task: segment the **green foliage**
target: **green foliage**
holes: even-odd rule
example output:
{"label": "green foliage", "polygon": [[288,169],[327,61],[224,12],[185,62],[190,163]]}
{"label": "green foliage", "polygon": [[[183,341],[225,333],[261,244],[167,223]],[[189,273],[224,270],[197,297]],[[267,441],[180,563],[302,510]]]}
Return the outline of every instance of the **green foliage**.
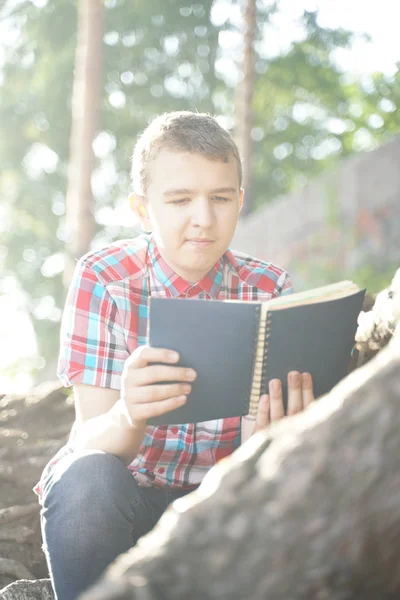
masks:
{"label": "green foliage", "polygon": [[368,294],[376,294],[385,288],[389,286],[399,266],[398,263],[386,264],[379,269],[375,264],[364,264],[360,267],[345,272],[333,259],[330,264],[326,261],[321,265],[317,258],[311,265],[309,261],[293,260],[291,266],[296,275],[299,283],[297,291],[303,290],[330,284],[343,280],[350,280],[357,284],[361,289],[366,288]]}
{"label": "green foliage", "polygon": [[389,77],[379,73],[371,77],[363,77],[360,82],[340,71],[332,61],[332,52],[339,47],[345,47],[352,41],[349,33],[320,28],[314,13],[304,13],[304,24],[309,34],[305,40],[293,44],[289,52],[270,60],[259,58],[257,65],[260,73],[255,90],[256,136],[254,155],[255,164],[254,205],[258,206],[281,194],[297,189],[322,172],[329,170],[340,160],[358,151],[372,149],[400,131],[400,118],[396,109],[400,96],[400,75]]}
{"label": "green foliage", "polygon": [[[43,271],[45,260],[64,250],[64,220],[69,140],[71,121],[71,101],[77,20],[76,3],[69,0],[50,0],[42,9],[29,2],[21,2],[11,13],[9,21],[20,30],[19,42],[9,49],[4,69],[0,103],[0,163],[3,167],[0,177],[0,188],[9,226],[0,227],[4,261],[4,273],[13,273],[22,284],[29,300],[28,306],[37,332],[40,354],[47,360],[52,359],[58,344],[58,333],[50,314],[36,318],[35,314],[42,298],[47,295],[55,299],[52,315],[63,305],[62,264],[54,275],[45,277]],[[175,0],[156,0],[147,4],[137,0],[133,2],[106,2],[104,46],[104,80],[100,119],[101,130],[107,132],[116,147],[112,153],[113,175],[96,198],[96,208],[117,203],[119,198],[127,196],[129,189],[129,162],[135,138],[151,117],[162,111],[185,109],[213,111],[210,90],[216,90],[220,84],[211,65],[215,63],[218,31],[209,22],[211,0],[190,6],[185,10]],[[98,228],[105,243],[119,236],[128,237],[132,232],[116,227]],[[97,160],[97,169],[101,170],[110,158],[109,154]]]}
{"label": "green foliage", "polygon": [[397,262],[389,265],[383,265],[383,268],[379,270],[374,265],[366,264],[361,267],[352,273],[352,279],[361,288],[366,288],[369,293],[376,294],[385,288],[389,286],[399,266]]}

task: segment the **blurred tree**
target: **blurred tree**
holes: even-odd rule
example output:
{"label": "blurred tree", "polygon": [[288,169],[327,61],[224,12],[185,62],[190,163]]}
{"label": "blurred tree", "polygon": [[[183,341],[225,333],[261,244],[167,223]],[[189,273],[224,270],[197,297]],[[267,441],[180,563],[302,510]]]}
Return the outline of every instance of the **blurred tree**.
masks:
{"label": "blurred tree", "polygon": [[[9,0],[0,9],[0,18],[7,21],[9,44],[6,48],[0,83],[0,212],[0,258],[3,278],[11,274],[17,278],[26,294],[26,307],[35,327],[40,355],[47,360],[53,359],[58,347],[58,327],[53,327],[60,319],[63,300],[62,275],[65,267],[66,201],[74,54],[76,45],[77,15],[76,3],[69,0],[51,0],[38,2]],[[218,31],[210,22],[211,0],[185,7],[173,0],[154,0],[150,3],[105,0],[105,32],[103,38],[104,63],[104,82],[100,106],[99,126],[93,144],[96,160],[92,180],[95,201],[94,245],[102,245],[116,238],[132,236],[132,227],[122,227],[113,217],[112,207],[120,208],[125,202],[129,189],[129,162],[135,138],[151,117],[159,112],[183,108],[204,111],[214,111],[211,90],[222,92],[224,86],[215,74]]]}
{"label": "blurred tree", "polygon": [[257,10],[256,5],[256,0],[242,0],[242,27],[243,33],[242,38],[242,55],[240,73],[240,79],[237,87],[235,107],[235,135],[242,159],[243,173],[242,185],[246,192],[246,201],[243,206],[241,213],[242,218],[252,211],[252,166],[253,162],[252,153],[252,139],[251,134],[254,120],[253,111],[254,80],[255,52],[254,47],[257,24],[256,14]]}
{"label": "blurred tree", "polygon": [[[74,55],[76,44],[77,0],[6,0],[0,8],[0,22],[7,23],[7,36],[1,37],[5,48],[5,60],[0,75],[0,268],[5,276],[13,274],[26,294],[26,308],[32,318],[38,340],[39,352],[46,360],[54,358],[58,344],[58,327],[63,301],[62,274],[65,267],[66,201]],[[241,28],[237,1],[233,0],[204,0],[186,4],[175,0],[156,0],[146,3],[141,0],[104,0],[104,34],[103,38],[104,74],[97,131],[93,143],[95,162],[91,180],[94,199],[94,247],[134,234],[134,223],[125,211],[129,189],[129,162],[135,138],[154,114],[170,110],[187,109],[217,113],[225,126],[233,127],[234,94],[238,79],[238,57],[235,53]],[[400,130],[399,112],[400,76],[388,77],[380,74],[357,81],[342,73],[334,63],[334,51],[350,43],[349,33],[321,28],[315,13],[305,13],[299,20],[300,35],[286,50],[270,53],[270,28],[280,29],[274,20],[280,13],[271,1],[259,0],[257,4],[257,26],[255,35],[254,122],[250,132],[253,148],[254,179],[252,194],[255,207],[296,187],[346,155],[376,145]]]}
{"label": "blurred tree", "polygon": [[277,196],[302,187],[311,178],[328,169],[348,155],[363,150],[371,150],[400,131],[400,116],[396,109],[400,99],[400,74],[390,76],[379,73],[357,79],[349,73],[343,73],[333,60],[335,51],[351,43],[352,35],[342,30],[330,30],[319,26],[316,13],[305,12],[299,24],[305,30],[301,40],[292,44],[287,52],[270,58],[260,42],[258,50],[254,99],[253,156],[254,171],[253,206],[257,207]]}
{"label": "blurred tree", "polygon": [[103,31],[103,18],[104,6],[101,0],[78,0],[78,35],[75,62],[72,101],[72,120],[66,201],[66,265],[64,271],[64,284],[67,289],[71,281],[76,261],[89,250],[94,231],[94,216],[91,180],[94,163],[93,141],[97,130],[101,91]]}
{"label": "blurred tree", "polygon": [[[46,361],[54,356],[58,342],[58,328],[63,300],[61,276],[64,266],[64,223],[66,182],[73,61],[76,37],[76,11],[72,2],[52,2],[40,8],[29,2],[6,2],[0,10],[0,17],[7,21],[7,37],[2,37],[3,44],[9,39],[9,45],[5,47],[5,61],[0,74],[0,208],[1,212],[0,227],[3,283],[8,276],[14,276],[25,293],[25,308],[32,320],[36,332],[39,353]],[[19,341],[24,347],[24,339]]]}

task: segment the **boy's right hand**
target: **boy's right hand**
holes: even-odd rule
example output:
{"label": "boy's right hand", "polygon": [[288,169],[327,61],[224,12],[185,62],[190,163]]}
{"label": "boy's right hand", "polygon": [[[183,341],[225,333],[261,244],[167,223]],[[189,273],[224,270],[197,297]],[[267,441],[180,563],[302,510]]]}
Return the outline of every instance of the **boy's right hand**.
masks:
{"label": "boy's right hand", "polygon": [[[149,346],[139,346],[125,362],[122,376],[121,397],[128,413],[131,426],[143,426],[147,419],[164,414],[179,407],[184,404],[191,389],[191,383],[197,378],[194,370],[174,365],[179,361],[179,354],[167,349],[153,348]],[[166,364],[151,364],[153,363],[168,363]]]}

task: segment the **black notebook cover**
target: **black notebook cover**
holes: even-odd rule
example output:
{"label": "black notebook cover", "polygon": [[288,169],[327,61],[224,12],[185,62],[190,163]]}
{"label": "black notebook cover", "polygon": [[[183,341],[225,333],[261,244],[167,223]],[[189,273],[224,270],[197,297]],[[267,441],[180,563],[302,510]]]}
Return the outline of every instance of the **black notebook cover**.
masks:
{"label": "black notebook cover", "polygon": [[195,368],[197,375],[185,405],[174,411],[148,420],[148,425],[191,423],[244,414],[244,409],[251,385],[252,372],[259,317],[259,304],[222,302],[191,299],[180,299],[150,298],[150,346],[167,348],[178,351],[180,355],[179,365]]}
{"label": "black notebook cover", "polygon": [[282,381],[284,399],[287,395],[287,373],[292,370],[311,373],[313,378],[314,394],[316,398],[330,391],[347,374],[357,326],[357,318],[362,306],[365,294],[365,289],[350,296],[334,300],[269,312],[271,324],[266,363],[265,382],[262,393],[268,393],[268,382],[276,377]]}
{"label": "black notebook cover", "polygon": [[[163,347],[178,351],[180,355],[179,365],[195,368],[197,376],[185,405],[169,413],[148,420],[148,425],[193,423],[248,414],[257,342],[261,303],[210,301],[188,299],[150,298],[150,346]],[[315,397],[327,392],[346,375],[357,326],[357,317],[361,309],[365,290],[344,298],[315,304],[270,311],[270,335],[267,345],[265,384],[260,393],[266,392],[269,379],[277,378],[282,380],[285,398],[287,390],[286,383],[287,373],[292,370],[307,371],[313,375]]]}

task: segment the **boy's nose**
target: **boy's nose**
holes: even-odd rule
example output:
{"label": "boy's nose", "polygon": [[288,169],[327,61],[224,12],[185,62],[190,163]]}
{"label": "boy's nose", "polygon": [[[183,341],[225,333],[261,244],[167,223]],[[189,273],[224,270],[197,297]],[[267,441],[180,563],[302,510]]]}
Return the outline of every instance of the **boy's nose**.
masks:
{"label": "boy's nose", "polygon": [[193,204],[192,221],[193,225],[204,228],[208,228],[213,224],[214,216],[213,207],[211,202],[207,199],[201,199]]}

